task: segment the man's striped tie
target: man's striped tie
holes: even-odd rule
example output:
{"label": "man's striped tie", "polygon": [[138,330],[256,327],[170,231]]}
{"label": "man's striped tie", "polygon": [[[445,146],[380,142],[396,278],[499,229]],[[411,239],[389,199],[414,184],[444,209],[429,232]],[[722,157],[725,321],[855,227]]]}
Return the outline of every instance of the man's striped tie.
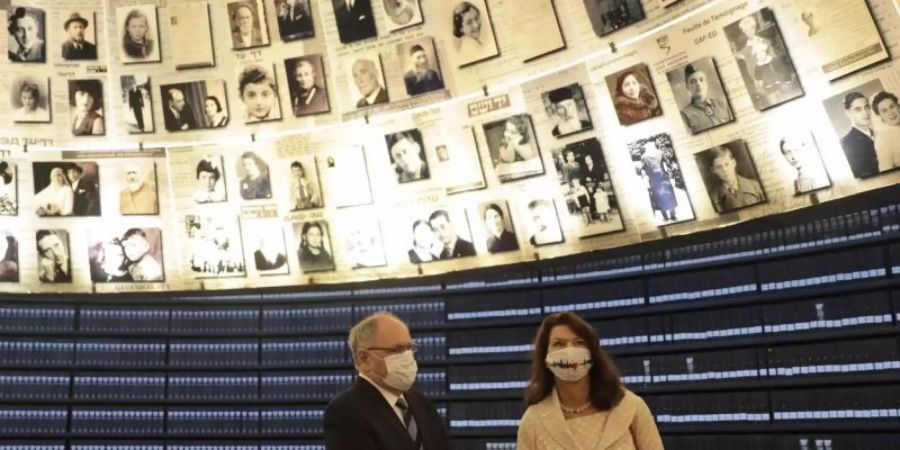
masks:
{"label": "man's striped tie", "polygon": [[416,421],[408,404],[402,395],[396,402],[396,406],[403,412],[403,421],[407,431],[418,449],[423,450],[424,448]]}

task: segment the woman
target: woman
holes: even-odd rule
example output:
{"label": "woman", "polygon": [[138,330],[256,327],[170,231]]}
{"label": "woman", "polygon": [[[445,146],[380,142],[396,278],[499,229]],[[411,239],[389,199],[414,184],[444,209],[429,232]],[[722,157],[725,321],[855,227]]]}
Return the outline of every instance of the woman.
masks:
{"label": "woman", "polygon": [[19,96],[22,106],[13,112],[13,118],[14,122],[48,122],[50,118],[48,110],[40,106],[40,92],[37,84],[27,81],[23,81],[19,88]]}
{"label": "woman", "polygon": [[505,229],[503,210],[496,203],[492,203],[487,205],[484,211],[483,217],[487,234],[487,248],[490,253],[494,253],[518,250],[519,248],[515,234]]}
{"label": "woman", "polygon": [[480,10],[473,4],[467,1],[462,1],[453,9],[453,34],[456,38],[457,64],[462,65],[477,61],[493,55],[492,46],[486,45],[482,37],[482,15]]}
{"label": "woman", "polygon": [[14,173],[13,169],[7,161],[0,161],[0,215],[10,216],[17,214],[16,186],[14,182]]}
{"label": "woman", "polygon": [[676,211],[678,204],[674,188],[670,180],[669,172],[666,170],[663,153],[658,148],[655,142],[650,141],[645,144],[645,151],[641,158],[642,168],[647,180],[650,197],[655,209],[660,211],[663,221],[673,221],[677,220]]}
{"label": "woman", "polygon": [[154,51],[154,40],[148,35],[149,29],[149,21],[146,15],[140,10],[134,9],[127,14],[124,24],[123,49],[126,55],[131,58],[144,60]]}
{"label": "woman", "polygon": [[91,249],[92,256],[90,260],[91,280],[95,282],[109,283],[134,281],[128,271],[128,262],[125,256],[125,252],[121,242],[118,238],[114,238],[97,244]]}
{"label": "woman", "polygon": [[334,263],[332,258],[328,251],[324,248],[324,234],[323,227],[317,222],[305,222],[301,229],[301,243],[298,254],[301,269],[304,273],[309,272],[330,270],[334,269]]}
{"label": "woman", "polygon": [[638,450],[662,450],[663,446],[652,414],[643,400],[622,386],[615,366],[608,354],[599,347],[598,336],[590,325],[574,313],[564,312],[547,316],[539,328],[534,343],[532,374],[526,392],[526,402],[530,405],[522,418],[518,433],[517,450],[582,450],[595,449]]}
{"label": "woman", "polygon": [[530,136],[528,130],[528,125],[525,120],[520,116],[513,116],[506,121],[503,136],[498,154],[501,162],[510,163],[517,161],[525,161],[536,157],[535,152],[530,142]]}
{"label": "woman", "polygon": [[586,187],[582,185],[582,179],[578,178],[571,179],[571,193],[584,220],[584,226],[590,225],[594,222],[590,207],[591,199],[588,191]]}
{"label": "woman", "polygon": [[900,104],[896,95],[882,90],[872,98],[872,110],[880,119],[882,127],[876,129],[874,142],[879,172],[890,170],[900,166]]}
{"label": "woman", "polygon": [[412,247],[408,252],[408,256],[411,263],[416,264],[438,260],[442,250],[442,246],[436,238],[434,230],[427,220],[415,220],[412,228],[413,234],[413,242]]}
{"label": "woman", "polygon": [[48,185],[42,190],[35,195],[36,213],[40,216],[68,216],[72,214],[74,195],[63,170],[61,167],[53,167],[50,172]]}
{"label": "woman", "polygon": [[662,114],[658,99],[647,85],[641,81],[641,76],[636,70],[627,70],[617,77],[615,92],[613,101],[621,125],[630,125]]}
{"label": "woman", "polygon": [[263,121],[280,119],[280,114],[277,106],[278,96],[274,77],[262,66],[252,65],[245,68],[239,77],[239,91],[240,97],[245,107],[245,123],[249,124]]}
{"label": "woman", "polygon": [[383,0],[385,10],[388,16],[396,26],[401,27],[410,23],[416,15],[416,10],[412,0]]}
{"label": "woman", "polygon": [[72,132],[74,136],[97,135],[105,135],[103,115],[99,112],[102,108],[102,87],[99,81],[91,80],[77,81],[72,83],[73,96],[72,100],[74,105],[72,125]]}
{"label": "woman", "polygon": [[40,36],[41,28],[38,20],[33,11],[29,12],[24,8],[20,7],[15,9],[8,21],[8,29],[10,36],[8,43],[8,54],[10,61],[17,62],[45,62],[44,42]]}
{"label": "woman", "polygon": [[228,124],[229,118],[217,97],[213,96],[207,96],[204,103],[207,128],[213,128],[224,127]]}

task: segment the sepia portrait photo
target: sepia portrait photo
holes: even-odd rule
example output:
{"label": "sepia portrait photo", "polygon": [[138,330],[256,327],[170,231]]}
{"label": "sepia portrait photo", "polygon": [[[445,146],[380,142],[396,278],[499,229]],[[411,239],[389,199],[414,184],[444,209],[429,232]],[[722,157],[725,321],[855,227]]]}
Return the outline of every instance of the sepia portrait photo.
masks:
{"label": "sepia portrait photo", "polygon": [[635,141],[628,144],[628,150],[630,154],[636,176],[642,180],[653,215],[655,225],[661,226],[695,219],[681,168],[676,156],[671,137],[664,133]]}
{"label": "sepia portrait photo", "polygon": [[227,199],[225,180],[225,175],[223,167],[222,156],[218,155],[206,155],[198,160],[196,164],[195,174],[196,182],[193,197],[195,202],[199,204],[225,202]]}
{"label": "sepia portrait photo", "polygon": [[396,176],[397,182],[402,184],[407,182],[430,179],[430,172],[425,153],[425,149],[421,132],[417,129],[412,129],[390,134],[385,136],[389,157]]}
{"label": "sepia portrait photo", "polygon": [[105,123],[104,92],[102,80],[83,79],[81,80],[68,80],[71,132],[73,136],[100,136],[105,135]]}
{"label": "sepia portrait photo", "polygon": [[238,96],[244,108],[244,123],[251,124],[282,119],[280,101],[274,67],[267,64],[249,64],[240,69],[237,82],[238,90]]}
{"label": "sepia portrait photo", "polygon": [[344,44],[348,44],[367,39],[378,36],[372,7],[371,0],[331,0],[340,42]]}
{"label": "sepia portrait photo", "polygon": [[388,19],[388,31],[393,32],[401,29],[420,24],[423,22],[423,17],[420,4],[420,0],[378,0],[383,6],[385,15]]}
{"label": "sepia portrait photo", "polygon": [[119,33],[122,37],[119,53],[120,59],[124,64],[138,63],[161,62],[161,57],[157,10],[155,4],[144,4],[116,7],[117,22],[120,26]]}
{"label": "sepia portrait photo", "polygon": [[725,27],[724,30],[732,52],[737,62],[745,85],[755,108],[761,111],[796,98],[803,96],[804,92],[772,10],[768,6]]}
{"label": "sepia portrait photo", "polygon": [[155,163],[151,161],[142,161],[140,162],[129,162],[117,167],[119,187],[119,212],[123,215],[159,215],[157,188],[158,183]]}
{"label": "sepia portrait photo", "polygon": [[212,278],[244,276],[246,272],[239,223],[236,217],[220,215],[186,215],[185,224],[191,270],[197,278]]}
{"label": "sepia portrait photo", "polygon": [[545,110],[554,125],[551,131],[552,135],[558,138],[589,130],[593,128],[584,94],[579,84],[575,83],[570,85],[561,87],[545,92],[541,96]]}
{"label": "sepia portrait photo", "polygon": [[248,248],[253,254],[254,269],[261,275],[282,275],[290,273],[287,259],[286,246],[282,222],[277,219],[252,219],[245,221],[243,229],[244,233],[244,241]]}
{"label": "sepia portrait photo", "polygon": [[161,232],[159,228],[129,228],[124,230],[106,231],[93,231],[88,251],[91,276],[91,281],[99,283],[148,282],[159,282],[165,280]]}
{"label": "sepia portrait photo", "polygon": [[293,224],[294,236],[298,246],[297,253],[301,271],[305,273],[333,271],[335,268],[328,222],[324,220],[300,222]]}
{"label": "sepia portrait photo", "polygon": [[715,211],[720,214],[726,213],[766,202],[766,197],[761,184],[751,155],[742,139],[738,139],[727,143],[719,145],[695,154],[696,163]]}
{"label": "sepia portrait photo", "polygon": [[505,200],[497,200],[497,201],[482,203],[477,206],[478,216],[478,220],[483,228],[485,239],[485,244],[489,253],[499,253],[519,250],[518,238],[514,228],[508,205]]}
{"label": "sepia portrait photo", "polygon": [[495,173],[501,182],[506,182],[543,174],[544,168],[530,115],[526,114],[517,114],[502,120],[486,123],[482,126],[492,161]]}
{"label": "sepia portrait photo", "polygon": [[9,103],[12,114],[13,123],[51,123],[50,79],[44,78],[38,78],[26,75],[14,77],[11,85]]}
{"label": "sepia portrait photo", "polygon": [[37,215],[42,217],[53,216],[101,216],[99,166],[94,162],[33,162],[33,176],[35,192],[34,205]]}
{"label": "sepia portrait photo", "polygon": [[693,135],[733,122],[735,118],[714,61],[711,57],[704,57],[667,73],[667,77],[680,110],[683,122]]}
{"label": "sepia portrait photo", "polygon": [[412,97],[444,89],[445,85],[438,61],[433,39],[429,37],[424,37],[397,45],[398,56],[404,71],[403,79],[407,96]]}
{"label": "sepia portrait photo", "polygon": [[811,132],[807,130],[800,132],[789,132],[779,139],[778,146],[785,163],[791,167],[794,191],[795,195],[805,194],[831,186],[831,181],[823,162],[815,139]]}
{"label": "sepia portrait photo", "polygon": [[0,216],[16,216],[18,213],[18,177],[17,166],[14,161],[6,160],[0,160]]}
{"label": "sepia portrait photo", "polygon": [[311,9],[310,0],[274,0],[278,26],[281,39],[286,42],[309,38],[314,36],[314,22]]}
{"label": "sepia portrait photo", "polygon": [[225,127],[229,122],[228,106],[224,81],[195,81],[189,82],[161,85],[160,90],[163,106],[164,125],[167,131],[174,132]]}
{"label": "sepia portrait photo", "polygon": [[638,64],[606,76],[606,83],[611,96],[620,125],[629,125],[641,122],[648,119],[662,115],[659,98],[651,80],[649,69],[646,64]]}
{"label": "sepia portrait photo", "polygon": [[96,16],[94,11],[75,11],[63,15],[66,19],[63,24],[65,35],[64,40],[61,45],[62,58],[68,61],[89,60],[95,60],[98,58],[96,32],[94,25]]}
{"label": "sepia portrait photo", "polygon": [[315,209],[323,207],[323,200],[316,160],[316,156],[312,154],[307,154],[293,158],[289,164],[290,176],[290,193],[291,211],[301,211],[311,209]]}
{"label": "sepia portrait photo", "polygon": [[227,2],[227,9],[230,21],[230,28],[232,40],[232,49],[241,50],[264,46],[270,44],[263,0],[239,0]]}
{"label": "sepia portrait photo", "polygon": [[524,218],[526,233],[529,242],[533,247],[537,247],[560,243],[564,241],[564,236],[561,227],[558,213],[553,199],[549,198],[533,198],[522,200],[519,206],[520,216]]}
{"label": "sepia portrait photo", "polygon": [[152,85],[149,77],[144,74],[120,75],[121,94],[120,92],[121,110],[124,121],[128,129],[129,134],[136,134],[151,133],[155,131],[152,103]]}
{"label": "sepia portrait photo", "polygon": [[292,110],[295,117],[301,117],[314,114],[327,113],[331,110],[322,56],[318,54],[313,54],[284,60],[288,83]]}
{"label": "sepia portrait photo", "polygon": [[69,237],[68,231],[59,229],[39,229],[36,233],[37,271],[39,281],[43,283],[72,283],[72,270]]}
{"label": "sepia portrait photo", "polygon": [[472,239],[471,232],[465,211],[447,208],[439,208],[428,213],[424,213],[412,219],[410,228],[411,234],[411,248],[407,251],[410,263],[417,264],[440,260],[445,260],[476,256],[476,251]]}
{"label": "sepia portrait photo", "polygon": [[240,192],[241,196],[244,200],[271,199],[271,191],[269,167],[265,161],[253,151],[245,151],[240,157],[236,165],[236,172],[239,178]]}
{"label": "sepia portrait photo", "polygon": [[14,235],[9,230],[0,230],[0,282],[19,282],[19,269],[18,242]]}
{"label": "sepia portrait photo", "polygon": [[644,19],[645,15],[640,0],[584,0],[584,5],[589,17],[596,35],[602,37]]}
{"label": "sepia portrait photo", "polygon": [[46,16],[44,10],[32,7],[11,5],[7,1],[8,23],[8,53],[9,61],[17,63],[42,63],[46,61]]}
{"label": "sepia portrait photo", "polygon": [[377,51],[353,55],[349,59],[345,59],[345,66],[349,71],[348,76],[353,82],[350,97],[356,108],[361,108],[389,102],[389,98],[385,82],[380,56]]}
{"label": "sepia portrait photo", "polygon": [[460,68],[500,55],[499,49],[496,40],[492,20],[485,0],[448,0],[447,6],[451,7],[450,16],[445,19],[446,23],[452,23],[452,36],[448,36],[452,62]]}

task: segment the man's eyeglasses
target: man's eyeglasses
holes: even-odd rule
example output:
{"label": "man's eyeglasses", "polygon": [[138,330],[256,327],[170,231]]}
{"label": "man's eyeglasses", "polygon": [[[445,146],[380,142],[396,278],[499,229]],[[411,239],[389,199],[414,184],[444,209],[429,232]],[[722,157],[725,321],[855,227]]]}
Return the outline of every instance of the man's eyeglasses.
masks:
{"label": "man's eyeglasses", "polygon": [[403,353],[407,351],[410,351],[414,353],[418,350],[418,346],[414,343],[409,345],[401,345],[394,347],[369,347],[363,350],[377,350],[386,352],[386,353],[394,355]]}

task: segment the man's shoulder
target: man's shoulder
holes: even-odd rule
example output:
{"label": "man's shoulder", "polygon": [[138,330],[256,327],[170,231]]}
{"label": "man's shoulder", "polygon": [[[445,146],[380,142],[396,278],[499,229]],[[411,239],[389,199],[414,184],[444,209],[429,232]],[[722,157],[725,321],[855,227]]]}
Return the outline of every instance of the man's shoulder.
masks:
{"label": "man's shoulder", "polygon": [[336,414],[344,414],[350,412],[362,412],[362,408],[359,407],[360,399],[358,390],[359,388],[358,384],[354,384],[331,400],[326,407],[325,412],[325,416]]}

